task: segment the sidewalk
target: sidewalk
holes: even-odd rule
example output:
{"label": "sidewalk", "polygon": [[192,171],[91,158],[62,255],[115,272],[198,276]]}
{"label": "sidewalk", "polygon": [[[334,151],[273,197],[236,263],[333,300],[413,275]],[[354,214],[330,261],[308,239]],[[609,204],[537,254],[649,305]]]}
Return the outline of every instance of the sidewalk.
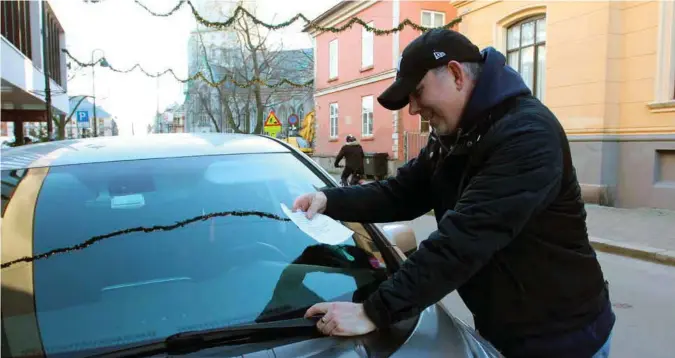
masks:
{"label": "sidewalk", "polygon": [[586,205],[588,231],[594,246],[598,250],[671,265],[675,266],[675,211],[645,208],[635,209],[623,209],[591,205]]}

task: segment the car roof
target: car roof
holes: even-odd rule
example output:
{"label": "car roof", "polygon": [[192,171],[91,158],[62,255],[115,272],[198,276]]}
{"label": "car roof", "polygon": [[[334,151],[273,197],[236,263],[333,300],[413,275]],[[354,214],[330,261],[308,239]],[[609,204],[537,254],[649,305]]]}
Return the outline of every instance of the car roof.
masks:
{"label": "car roof", "polygon": [[0,169],[5,170],[25,169],[32,168],[120,161],[212,155],[280,153],[289,153],[291,149],[279,141],[270,137],[250,134],[197,133],[173,133],[171,134],[151,134],[144,136],[119,136],[66,140],[32,144],[18,147],[2,149],[2,154],[0,162]]}

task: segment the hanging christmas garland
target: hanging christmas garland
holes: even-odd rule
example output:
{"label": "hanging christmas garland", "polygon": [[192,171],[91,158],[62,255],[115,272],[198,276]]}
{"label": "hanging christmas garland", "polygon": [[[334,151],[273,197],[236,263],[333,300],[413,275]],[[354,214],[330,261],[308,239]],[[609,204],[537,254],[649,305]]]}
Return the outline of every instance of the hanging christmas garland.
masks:
{"label": "hanging christmas garland", "polygon": [[[381,29],[374,27],[368,25],[365,21],[358,17],[351,18],[348,22],[341,26],[337,27],[322,27],[313,22],[302,13],[298,13],[287,21],[275,24],[267,23],[259,19],[242,6],[237,6],[233,15],[225,21],[221,22],[210,21],[204,18],[197,10],[190,0],[180,0],[168,13],[158,13],[151,10],[139,0],[133,1],[151,14],[158,17],[167,17],[172,15],[186,4],[190,6],[192,12],[198,22],[207,27],[219,29],[221,30],[230,27],[240,16],[244,15],[257,25],[262,26],[270,30],[278,30],[290,26],[299,20],[305,21],[306,28],[322,32],[339,33],[351,28],[355,24],[359,24],[368,31],[373,33],[378,36],[384,36],[403,31],[406,27],[410,27],[417,31],[424,32],[433,28],[422,26],[406,18],[395,27],[387,29]],[[461,22],[461,16],[452,20],[439,28],[449,29]]]}
{"label": "hanging christmas garland", "polygon": [[[170,73],[178,82],[185,83],[199,79],[212,87],[219,87],[229,81],[236,86],[242,88],[248,88],[255,84],[271,88],[278,88],[285,84],[297,88],[307,88],[313,86],[313,79],[303,83],[297,83],[284,78],[275,83],[270,83],[265,81],[258,77],[242,82],[236,80],[233,76],[227,75],[220,80],[216,82],[211,81],[200,71],[184,79],[179,78],[171,68],[164,71],[153,74],[146,71],[139,63],[128,69],[124,70],[115,68],[107,64],[106,67],[115,72],[120,73],[128,73],[138,68],[143,73],[149,77],[156,78],[164,75]],[[104,59],[102,58],[94,62],[83,62],[74,57],[66,48],[63,52],[73,61],[82,67],[90,67],[98,64]]]}

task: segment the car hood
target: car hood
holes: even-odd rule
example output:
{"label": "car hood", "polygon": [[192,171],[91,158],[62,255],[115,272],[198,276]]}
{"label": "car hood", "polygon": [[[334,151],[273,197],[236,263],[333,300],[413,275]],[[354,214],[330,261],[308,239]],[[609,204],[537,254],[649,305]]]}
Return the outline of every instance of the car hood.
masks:
{"label": "car hood", "polygon": [[[407,330],[394,328],[391,332],[385,334],[375,333],[364,337],[352,338],[328,337],[294,342],[273,347],[267,347],[259,351],[245,354],[246,357],[264,357],[289,358],[304,357],[349,358],[384,357],[401,358],[414,357],[443,358],[447,357],[496,358],[501,357],[498,351],[482,338],[476,334],[474,330],[459,320],[446,314],[443,310],[436,306],[431,306],[422,313],[413,332],[407,337]],[[195,356],[205,357],[232,356],[232,347],[217,347],[195,353]],[[404,327],[410,322],[402,322]]]}

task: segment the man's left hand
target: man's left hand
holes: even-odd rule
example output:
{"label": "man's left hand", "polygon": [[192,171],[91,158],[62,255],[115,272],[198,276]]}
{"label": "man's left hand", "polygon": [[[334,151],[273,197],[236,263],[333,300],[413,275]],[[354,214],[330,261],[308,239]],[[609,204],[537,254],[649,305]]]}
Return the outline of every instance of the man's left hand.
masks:
{"label": "man's left hand", "polygon": [[323,314],[323,316],[317,323],[317,328],[323,333],[327,335],[338,336],[354,336],[366,334],[375,330],[375,325],[367,316],[362,304],[347,302],[326,302],[316,304],[309,308],[305,314],[305,318]]}

